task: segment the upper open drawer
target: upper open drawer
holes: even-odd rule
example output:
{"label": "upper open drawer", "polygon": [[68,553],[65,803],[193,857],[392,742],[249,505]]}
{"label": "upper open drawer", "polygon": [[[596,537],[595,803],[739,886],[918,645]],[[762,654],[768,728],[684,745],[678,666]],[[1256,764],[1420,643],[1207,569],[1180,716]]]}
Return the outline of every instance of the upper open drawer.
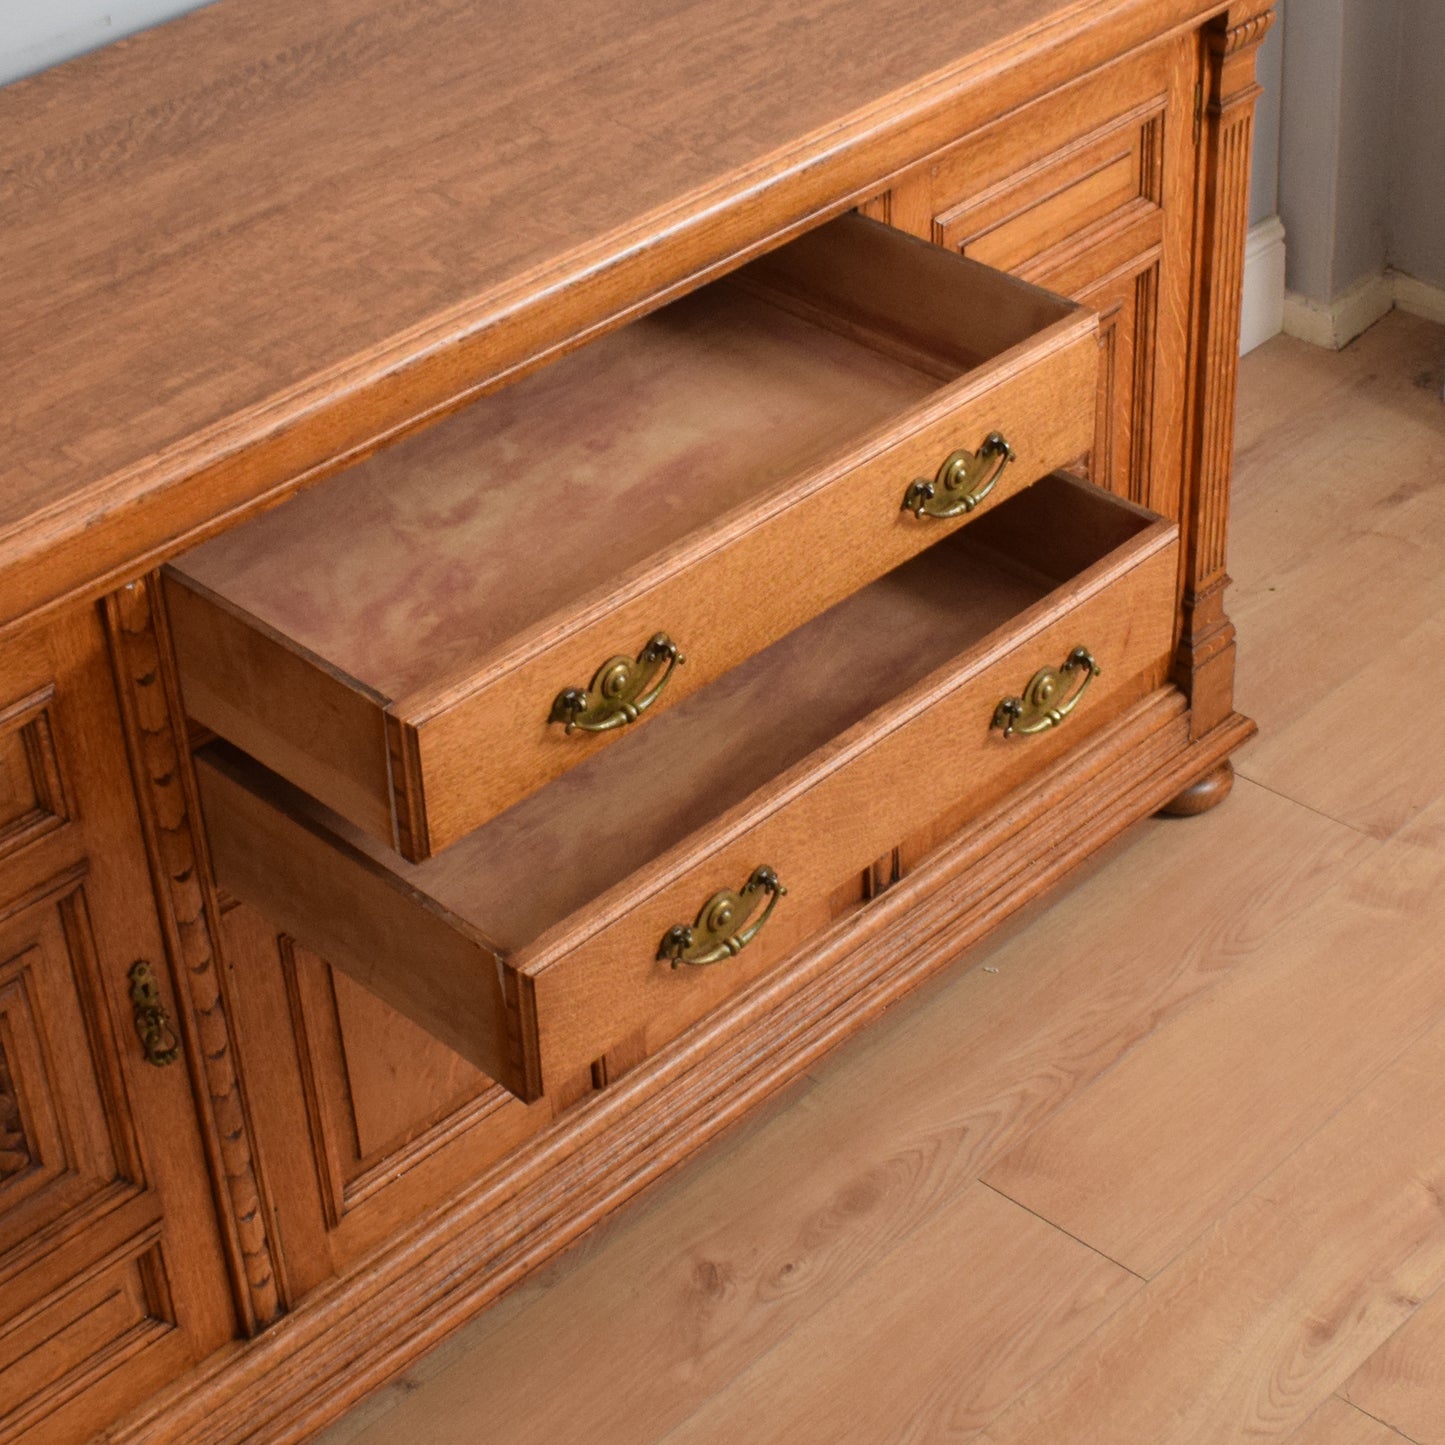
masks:
{"label": "upper open drawer", "polygon": [[167,601],[188,712],[366,832],[416,861],[444,848],[603,747],[918,552],[974,514],[1090,449],[1095,409],[1097,318],[1045,292],[856,216],[847,216],[477,402],[184,556],[167,569]]}

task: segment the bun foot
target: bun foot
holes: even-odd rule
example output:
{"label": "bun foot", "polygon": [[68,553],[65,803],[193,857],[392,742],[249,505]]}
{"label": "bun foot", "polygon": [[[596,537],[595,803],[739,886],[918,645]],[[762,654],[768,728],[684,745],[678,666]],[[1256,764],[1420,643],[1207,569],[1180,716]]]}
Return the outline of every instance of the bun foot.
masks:
{"label": "bun foot", "polygon": [[1232,789],[1235,775],[1232,763],[1227,760],[1183,791],[1159,810],[1160,815],[1183,817],[1197,816],[1216,807],[1228,797]]}

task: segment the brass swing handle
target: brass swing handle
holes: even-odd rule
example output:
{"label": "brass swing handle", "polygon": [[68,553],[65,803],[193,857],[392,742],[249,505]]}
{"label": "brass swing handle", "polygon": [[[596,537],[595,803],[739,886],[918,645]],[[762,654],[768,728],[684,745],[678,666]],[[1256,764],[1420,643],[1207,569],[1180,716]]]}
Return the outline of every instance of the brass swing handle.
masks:
{"label": "brass swing handle", "polygon": [[[1087,648],[1079,646],[1073,649],[1059,668],[1046,667],[1035,674],[1019,697],[1007,697],[999,703],[994,713],[991,727],[1002,729],[1005,739],[1017,734],[1037,734],[1060,724],[1076,706],[1092,679],[1100,674],[1101,669]],[[1077,678],[1077,685],[1069,696],[1064,695]]]}
{"label": "brass swing handle", "polygon": [[[703,966],[721,962],[736,955],[756,937],[771,916],[779,898],[787,892],[771,867],[763,865],[756,868],[739,891],[721,890],[706,902],[692,925],[676,924],[663,935],[657,954],[658,960],[670,960],[674,970],[682,965]],[[767,905],[753,918],[759,898],[767,895]]]}
{"label": "brass swing handle", "polygon": [[925,515],[939,519],[946,519],[971,512],[992,492],[1008,463],[1016,459],[1013,450],[1001,433],[991,432],[975,454],[963,449],[955,451],[944,460],[932,481],[922,478],[915,480],[906,491],[901,508],[920,517]]}
{"label": "brass swing handle", "polygon": [[165,1007],[149,963],[139,959],[131,966],[127,976],[131,985],[130,995],[136,1031],[141,1042],[145,1059],[154,1066],[163,1067],[174,1063],[180,1055],[180,1043]]}
{"label": "brass swing handle", "polygon": [[636,720],[661,694],[676,667],[686,659],[666,633],[659,632],[652,637],[635,659],[624,656],[612,657],[597,670],[587,689],[568,688],[559,693],[552,706],[548,723],[562,723],[568,736],[575,731],[602,732],[622,727]]}

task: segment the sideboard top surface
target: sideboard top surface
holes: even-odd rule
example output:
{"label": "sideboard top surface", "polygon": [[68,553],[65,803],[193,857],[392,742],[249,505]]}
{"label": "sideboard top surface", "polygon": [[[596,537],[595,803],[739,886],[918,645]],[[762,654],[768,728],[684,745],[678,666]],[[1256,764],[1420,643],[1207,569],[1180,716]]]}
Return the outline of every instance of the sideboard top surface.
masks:
{"label": "sideboard top surface", "polygon": [[949,136],[939,125],[986,117],[1158,33],[1223,7],[1197,0],[533,0],[501,10],[462,0],[223,0],[214,6],[0,90],[0,624],[68,593],[119,578],[322,467],[524,362],[736,259],[786,227],[837,209]]}

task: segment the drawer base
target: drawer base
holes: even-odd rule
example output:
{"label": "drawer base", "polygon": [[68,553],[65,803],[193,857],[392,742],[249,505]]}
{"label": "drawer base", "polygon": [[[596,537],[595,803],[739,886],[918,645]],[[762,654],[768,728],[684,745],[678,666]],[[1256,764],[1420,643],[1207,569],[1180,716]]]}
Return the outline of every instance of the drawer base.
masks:
{"label": "drawer base", "polygon": [[1213,773],[1256,728],[1236,713],[1196,742],[1189,739],[1189,713],[1181,693],[1165,687],[950,842],[863,911],[842,922],[778,975],[769,976],[704,1024],[560,1120],[485,1176],[441,1218],[420,1221],[362,1267],[313,1293],[260,1339],[216,1357],[111,1432],[112,1445],[135,1445],[160,1437],[179,1445],[218,1445],[253,1431],[277,1442],[301,1442],[397,1373],[631,1197],[803,1072],[1114,837]]}

